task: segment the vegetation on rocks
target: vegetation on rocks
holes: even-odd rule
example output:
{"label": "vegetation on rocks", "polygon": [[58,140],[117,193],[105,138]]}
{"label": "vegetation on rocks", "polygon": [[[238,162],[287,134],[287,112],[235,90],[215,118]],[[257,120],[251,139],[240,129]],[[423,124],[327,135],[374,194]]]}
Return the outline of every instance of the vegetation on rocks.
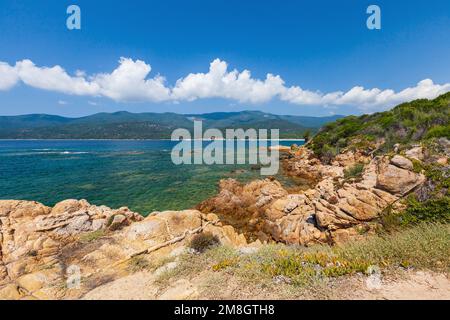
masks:
{"label": "vegetation on rocks", "polygon": [[384,152],[391,150],[396,143],[409,144],[427,139],[434,138],[445,137],[450,139],[450,92],[432,100],[422,99],[402,104],[388,111],[358,117],[354,116],[347,117],[328,124],[324,126],[311,142],[310,146],[315,153],[324,160],[337,155],[342,149],[354,146],[362,147],[366,147],[368,151],[377,149],[376,141],[384,141],[379,151]]}
{"label": "vegetation on rocks", "polygon": [[173,280],[181,276],[195,275],[202,270],[211,270],[215,272],[224,272],[236,276],[243,281],[258,282],[266,282],[282,281],[294,286],[309,287],[323,281],[359,273],[369,275],[376,268],[383,272],[394,271],[396,268],[439,271],[450,272],[450,235],[449,224],[433,223],[420,223],[413,227],[390,234],[386,233],[369,237],[362,241],[350,242],[340,246],[331,247],[326,245],[318,245],[310,247],[275,245],[266,245],[251,253],[246,254],[232,248],[220,246],[210,249],[199,255],[188,253],[182,257],[176,269],[171,271],[169,279]]}
{"label": "vegetation on rocks", "polygon": [[201,233],[193,236],[193,237],[188,246],[198,252],[202,252],[209,248],[210,248],[219,244],[220,242],[217,236],[216,236],[209,232],[203,232]]}
{"label": "vegetation on rocks", "polygon": [[361,177],[364,170],[364,164],[362,163],[358,163],[353,166],[349,168],[344,170],[344,178],[347,179],[356,179]]}

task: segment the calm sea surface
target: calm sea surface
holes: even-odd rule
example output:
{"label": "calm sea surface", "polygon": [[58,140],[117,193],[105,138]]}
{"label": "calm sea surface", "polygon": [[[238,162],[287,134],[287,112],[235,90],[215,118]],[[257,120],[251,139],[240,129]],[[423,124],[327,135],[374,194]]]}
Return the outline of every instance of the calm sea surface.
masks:
{"label": "calm sea surface", "polygon": [[[105,205],[115,208],[125,206],[144,215],[156,210],[177,210],[190,208],[217,192],[217,184],[220,179],[230,177],[245,181],[261,177],[259,170],[251,170],[251,165],[174,165],[171,160],[171,149],[177,142],[158,140],[149,141],[97,140],[41,140],[16,141],[2,140],[0,144],[0,199],[14,199],[35,200],[51,206],[62,200],[71,198],[86,199],[92,204]],[[282,145],[302,144],[298,141],[281,141]]]}

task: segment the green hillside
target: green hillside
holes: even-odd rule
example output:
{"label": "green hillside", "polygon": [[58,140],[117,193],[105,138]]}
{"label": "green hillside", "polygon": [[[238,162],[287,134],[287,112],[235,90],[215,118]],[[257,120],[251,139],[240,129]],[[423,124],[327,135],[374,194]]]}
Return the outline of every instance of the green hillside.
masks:
{"label": "green hillside", "polygon": [[450,92],[431,100],[423,99],[401,104],[389,111],[357,117],[353,116],[342,118],[323,127],[310,143],[310,148],[320,157],[325,160],[330,159],[344,148],[353,147],[369,151],[386,152],[392,149],[395,144],[411,144],[434,137],[446,137],[450,140]]}
{"label": "green hillside", "polygon": [[323,125],[341,116],[324,117],[281,116],[257,111],[227,112],[221,112],[205,114],[193,114],[187,115],[171,113],[133,113],[122,111],[113,113],[101,113],[79,118],[70,118],[48,115],[0,116],[0,139],[168,139],[174,129],[183,128],[193,131],[193,120],[202,120],[204,129],[211,128],[223,129],[247,128],[264,129],[280,129],[280,138],[301,138],[306,131],[315,132]]}

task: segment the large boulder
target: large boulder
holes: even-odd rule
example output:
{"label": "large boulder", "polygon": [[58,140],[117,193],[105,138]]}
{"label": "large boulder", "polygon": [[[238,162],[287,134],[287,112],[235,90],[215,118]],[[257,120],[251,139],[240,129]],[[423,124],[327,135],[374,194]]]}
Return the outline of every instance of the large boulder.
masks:
{"label": "large boulder", "polygon": [[426,179],[424,175],[413,172],[388,163],[384,161],[380,164],[379,168],[379,172],[377,178],[377,188],[388,191],[389,193],[402,196],[408,193],[414,189],[414,188],[423,183]]}
{"label": "large boulder", "polygon": [[[11,201],[0,201],[0,284],[20,278],[29,283],[28,278],[22,276],[44,268],[59,268],[60,264],[59,254],[64,246],[76,240],[80,234],[108,228],[106,222],[101,225],[92,223],[102,217],[105,221],[109,218],[113,223],[116,216],[122,216],[121,225],[126,225],[143,219],[140,215],[125,208],[114,210],[104,206],[99,207],[91,205],[85,200],[66,200],[55,205],[53,209],[32,201]],[[118,227],[116,218],[116,229]]]}
{"label": "large boulder", "polygon": [[400,168],[408,170],[413,170],[413,163],[408,159],[399,155],[396,155],[390,160],[391,164],[392,164]]}

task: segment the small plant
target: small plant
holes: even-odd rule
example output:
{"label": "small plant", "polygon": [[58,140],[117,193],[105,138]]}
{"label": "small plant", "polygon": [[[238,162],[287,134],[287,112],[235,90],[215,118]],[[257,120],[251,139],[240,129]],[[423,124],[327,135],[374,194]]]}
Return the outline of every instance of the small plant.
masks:
{"label": "small plant", "polygon": [[414,197],[410,197],[408,200],[408,206],[404,213],[400,217],[402,225],[406,225],[415,224],[422,222],[433,222],[450,223],[450,197],[444,195],[444,197],[435,199],[431,199],[424,202],[420,202]]}
{"label": "small plant", "polygon": [[37,257],[38,255],[38,251],[36,250],[30,250],[27,254],[29,255],[27,256],[33,257]]}
{"label": "small plant", "polygon": [[137,257],[133,257],[128,263],[128,270],[132,272],[136,272],[144,270],[150,268],[150,264],[148,261],[148,260],[141,256],[135,256]]}
{"label": "small plant", "polygon": [[195,235],[194,236],[191,240],[188,246],[198,252],[203,252],[208,249],[217,245],[220,243],[218,237],[209,232],[202,232],[202,233]]}
{"label": "small plant", "polygon": [[220,262],[212,266],[213,271],[220,271],[226,269],[230,267],[236,266],[238,263],[239,259],[235,257],[236,258],[229,258],[221,260]]}
{"label": "small plant", "polygon": [[311,132],[310,130],[306,130],[303,134],[303,138],[305,141],[306,144],[310,139],[311,137]]}
{"label": "small plant", "polygon": [[346,180],[351,179],[356,179],[361,178],[362,174],[364,170],[364,164],[362,163],[358,163],[353,166],[349,168],[344,170],[344,177]]}
{"label": "small plant", "polygon": [[80,241],[84,243],[87,243],[95,240],[104,236],[104,230],[99,230],[95,231],[83,234],[80,237]]}

